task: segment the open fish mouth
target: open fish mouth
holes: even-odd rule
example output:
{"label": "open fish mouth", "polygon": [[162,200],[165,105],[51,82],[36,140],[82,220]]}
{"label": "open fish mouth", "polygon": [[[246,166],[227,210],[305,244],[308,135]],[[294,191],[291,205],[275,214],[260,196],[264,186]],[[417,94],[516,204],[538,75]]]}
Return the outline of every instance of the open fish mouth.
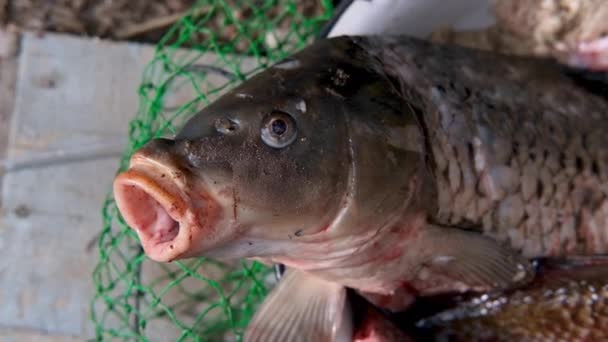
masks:
{"label": "open fish mouth", "polygon": [[153,260],[160,262],[166,262],[187,257],[195,252],[197,246],[193,246],[193,241],[199,241],[212,223],[210,218],[218,216],[215,212],[218,207],[209,196],[204,196],[199,189],[194,193],[186,189],[182,173],[174,171],[169,167],[135,155],[131,162],[130,168],[116,177],[113,186],[115,198],[118,208],[127,224],[136,231],[147,256]]}

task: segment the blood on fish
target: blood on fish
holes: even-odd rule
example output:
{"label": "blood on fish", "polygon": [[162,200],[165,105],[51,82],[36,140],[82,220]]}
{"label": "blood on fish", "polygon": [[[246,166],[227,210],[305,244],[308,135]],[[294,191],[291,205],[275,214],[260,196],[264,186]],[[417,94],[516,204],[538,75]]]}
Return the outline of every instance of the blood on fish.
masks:
{"label": "blood on fish", "polygon": [[[215,227],[214,223],[218,221],[221,217],[220,216],[222,213],[218,204],[207,194],[195,191],[190,191],[188,196],[193,199],[193,202],[203,203],[204,209],[196,211],[195,219],[198,224],[197,225],[201,230],[208,229]],[[197,201],[194,199],[199,199]]]}
{"label": "blood on fish", "polygon": [[394,248],[390,249],[387,253],[386,252],[382,258],[382,260],[387,261],[389,261],[397,259],[402,256],[402,254],[403,250],[402,250],[401,246],[396,246],[396,248]]}
{"label": "blood on fish", "polygon": [[418,291],[408,282],[403,282],[400,284],[400,288],[401,288],[412,294],[417,295],[418,295]]}
{"label": "blood on fish", "polygon": [[390,342],[397,341],[404,342],[413,340],[409,336],[404,333],[386,318],[381,314],[371,307],[368,308],[363,321],[360,325],[356,327],[353,337],[353,342]]}
{"label": "blood on fish", "polygon": [[376,303],[378,306],[383,307],[388,307],[393,300],[393,296],[391,295],[382,295],[377,297],[378,299]]}
{"label": "blood on fish", "polygon": [[[368,338],[372,335],[374,328],[374,321],[368,317],[368,318],[364,320],[362,326],[357,329],[353,337],[354,340],[356,341],[360,340],[364,340]],[[369,314],[369,309],[368,311],[368,316]]]}

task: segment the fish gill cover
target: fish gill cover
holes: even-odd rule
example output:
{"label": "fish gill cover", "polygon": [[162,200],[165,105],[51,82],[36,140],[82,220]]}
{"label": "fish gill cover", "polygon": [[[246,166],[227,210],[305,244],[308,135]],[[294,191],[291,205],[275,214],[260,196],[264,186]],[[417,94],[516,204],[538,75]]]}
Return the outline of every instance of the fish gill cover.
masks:
{"label": "fish gill cover", "polygon": [[[138,92],[140,99],[138,113],[129,128],[129,144],[122,158],[119,171],[124,170],[132,153],[152,138],[174,135],[184,122],[203,107],[256,72],[304,47],[312,41],[332,15],[333,9],[331,0],[204,0],[196,3],[186,16],[176,23],[158,43],[153,58],[145,68]],[[98,244],[99,260],[93,272],[94,294],[90,312],[97,340],[154,341],[162,340],[189,341],[238,341],[255,310],[273,284],[271,269],[256,262],[242,261],[230,264],[202,258],[164,264],[153,262],[144,255],[135,232],[128,228],[118,211],[111,192],[102,208],[103,225]]]}

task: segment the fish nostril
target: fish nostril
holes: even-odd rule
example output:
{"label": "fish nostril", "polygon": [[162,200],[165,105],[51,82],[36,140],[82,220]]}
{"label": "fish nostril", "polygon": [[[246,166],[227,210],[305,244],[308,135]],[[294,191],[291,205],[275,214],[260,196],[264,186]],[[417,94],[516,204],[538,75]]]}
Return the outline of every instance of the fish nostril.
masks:
{"label": "fish nostril", "polygon": [[239,126],[238,122],[232,119],[226,118],[219,118],[215,120],[214,125],[216,131],[222,134],[227,135],[234,134],[238,130]]}

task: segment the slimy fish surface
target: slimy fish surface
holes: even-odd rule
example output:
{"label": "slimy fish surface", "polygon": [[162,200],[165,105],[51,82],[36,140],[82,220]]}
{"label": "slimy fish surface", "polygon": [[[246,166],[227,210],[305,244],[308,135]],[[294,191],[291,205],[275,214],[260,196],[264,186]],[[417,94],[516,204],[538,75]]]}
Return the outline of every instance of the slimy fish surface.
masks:
{"label": "slimy fish surface", "polygon": [[289,272],[263,303],[244,337],[248,341],[351,341],[356,334],[345,292],[352,290],[380,309],[396,312],[406,310],[418,297],[452,293],[506,291],[528,284],[536,275],[530,259],[607,254],[608,248],[608,103],[605,95],[590,91],[551,60],[508,56],[403,37],[339,37],[321,40],[249,79],[195,115],[174,138],[152,140],[132,156],[129,168],[115,178],[114,193],[121,215],[137,233],[147,256],[160,262],[205,256],[224,260],[246,258],[286,265]]}
{"label": "slimy fish surface", "polygon": [[535,280],[524,288],[504,293],[485,294],[464,300],[454,308],[444,311],[418,323],[432,332],[433,339],[440,341],[547,341],[554,340],[577,341],[604,341],[608,339],[608,265],[569,266],[565,264],[541,271]]}

